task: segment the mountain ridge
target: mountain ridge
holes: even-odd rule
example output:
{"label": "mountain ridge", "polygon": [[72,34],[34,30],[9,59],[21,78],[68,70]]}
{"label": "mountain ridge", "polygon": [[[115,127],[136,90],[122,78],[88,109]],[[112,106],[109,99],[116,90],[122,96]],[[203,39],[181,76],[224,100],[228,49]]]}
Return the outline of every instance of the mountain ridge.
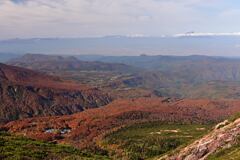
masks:
{"label": "mountain ridge", "polygon": [[62,81],[60,78],[29,70],[17,67],[0,64],[0,98],[1,102],[0,107],[0,124],[13,120],[36,116],[57,115],[71,114],[85,110],[85,109],[99,107],[109,103],[113,99],[107,94],[102,92],[96,88],[93,88],[86,85],[77,84],[74,82],[66,81]]}
{"label": "mountain ridge", "polygon": [[8,61],[7,64],[16,66],[23,67],[40,71],[44,70],[48,70],[52,71],[57,70],[68,70],[89,71],[107,71],[120,72],[118,73],[125,72],[135,72],[139,70],[135,67],[134,67],[120,63],[108,63],[96,61],[93,62],[85,61],[80,60],[73,56],[65,56],[53,55],[33,54],[26,54],[21,57],[13,59]]}

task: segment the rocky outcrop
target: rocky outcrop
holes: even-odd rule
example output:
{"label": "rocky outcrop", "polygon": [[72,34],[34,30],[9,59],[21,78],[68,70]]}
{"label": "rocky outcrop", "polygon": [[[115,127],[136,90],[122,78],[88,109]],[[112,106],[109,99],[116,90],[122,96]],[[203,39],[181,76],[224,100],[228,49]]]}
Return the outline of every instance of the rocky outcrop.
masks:
{"label": "rocky outcrop", "polygon": [[237,143],[237,140],[240,135],[240,118],[231,123],[229,121],[225,121],[217,125],[213,131],[207,135],[200,139],[183,149],[177,154],[173,156],[160,158],[159,160],[165,159],[170,160],[205,160],[211,154],[216,152],[221,149],[228,148],[232,146]]}

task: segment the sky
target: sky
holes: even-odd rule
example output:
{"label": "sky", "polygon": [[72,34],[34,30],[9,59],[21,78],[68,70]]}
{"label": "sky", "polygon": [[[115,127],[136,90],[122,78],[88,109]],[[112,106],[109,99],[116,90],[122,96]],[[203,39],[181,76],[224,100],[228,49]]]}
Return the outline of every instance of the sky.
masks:
{"label": "sky", "polygon": [[153,36],[170,35],[188,32],[192,31],[204,33],[225,33],[240,32],[240,0],[0,0],[0,39],[21,38],[46,37],[91,37],[111,35],[149,36]]}

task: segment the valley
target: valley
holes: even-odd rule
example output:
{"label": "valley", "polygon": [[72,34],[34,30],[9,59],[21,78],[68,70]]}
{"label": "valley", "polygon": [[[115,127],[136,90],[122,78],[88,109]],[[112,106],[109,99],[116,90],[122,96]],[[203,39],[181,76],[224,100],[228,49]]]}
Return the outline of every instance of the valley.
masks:
{"label": "valley", "polygon": [[240,2],[235,0],[55,0],[0,0],[0,156],[0,160],[240,160],[240,29]]}
{"label": "valley", "polygon": [[[74,146],[78,148],[85,149],[98,153],[109,153],[108,147],[102,145],[105,136],[117,133],[126,127],[134,125],[138,127],[142,122],[150,125],[152,121],[157,125],[160,130],[163,126],[170,127],[179,124],[186,126],[194,123],[193,128],[203,128],[197,126],[206,125],[213,125],[225,119],[231,115],[239,111],[239,107],[240,101],[220,101],[198,100],[179,100],[159,98],[141,98],[139,99],[117,100],[102,108],[88,110],[71,115],[59,116],[39,117],[10,122],[3,126],[1,129],[16,134],[24,135],[31,138],[48,141],[53,141]],[[198,134],[202,133],[198,130]],[[174,149],[178,146],[171,148]],[[121,154],[127,153],[126,151]],[[154,130],[154,125],[152,129]]]}
{"label": "valley", "polygon": [[27,55],[7,61],[7,64],[30,69],[46,73],[51,75],[58,76],[67,80],[73,80],[81,83],[99,88],[108,92],[115,98],[130,98],[160,96],[169,97],[201,99],[238,99],[240,95],[239,88],[240,73],[239,71],[240,65],[240,60],[220,57],[196,56],[188,56],[184,57],[178,56],[127,56],[123,57],[99,56],[77,56],[73,57],[65,56],[52,56],[37,54],[25,54]]}
{"label": "valley", "polygon": [[[72,57],[35,54],[27,54],[22,57],[11,59],[5,64],[0,64],[1,74],[1,124],[0,129],[13,135],[22,136],[44,143],[54,143],[71,146],[75,150],[68,155],[63,152],[67,157],[72,156],[76,159],[82,159],[86,155],[79,152],[85,151],[90,159],[98,159],[93,156],[99,156],[99,158],[132,160],[147,159],[155,159],[167,156],[189,145],[198,139],[214,130],[214,126],[234,114],[240,112],[239,89],[239,84],[237,74],[237,63],[229,67],[225,64],[213,58],[215,62],[224,67],[226,71],[236,75],[228,78],[222,77],[220,72],[211,67],[212,58],[194,57],[196,63],[189,63],[194,60],[186,56],[186,59],[170,57],[164,57],[158,62],[167,68],[163,69],[156,67],[152,69],[126,63],[115,62],[85,61]],[[44,159],[51,155],[57,159],[58,155],[47,150]],[[202,72],[201,64],[210,64],[205,66],[208,73]],[[174,68],[172,61],[179,64]],[[201,70],[201,76],[194,75]],[[185,74],[189,67],[193,70]],[[143,66],[149,64],[142,62]],[[190,78],[194,76],[194,82]],[[9,155],[10,157],[19,155]],[[20,157],[23,154],[21,150]],[[171,64],[167,67],[167,63]]]}

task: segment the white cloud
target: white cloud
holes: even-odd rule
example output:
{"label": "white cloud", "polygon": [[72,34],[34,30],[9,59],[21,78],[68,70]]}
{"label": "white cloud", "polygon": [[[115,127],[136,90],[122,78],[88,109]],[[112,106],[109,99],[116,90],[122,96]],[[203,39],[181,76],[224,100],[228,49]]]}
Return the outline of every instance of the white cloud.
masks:
{"label": "white cloud", "polygon": [[207,37],[216,36],[240,36],[240,32],[226,33],[202,33],[188,32],[189,33],[176,34],[172,36],[175,37],[202,37],[209,36]]}

